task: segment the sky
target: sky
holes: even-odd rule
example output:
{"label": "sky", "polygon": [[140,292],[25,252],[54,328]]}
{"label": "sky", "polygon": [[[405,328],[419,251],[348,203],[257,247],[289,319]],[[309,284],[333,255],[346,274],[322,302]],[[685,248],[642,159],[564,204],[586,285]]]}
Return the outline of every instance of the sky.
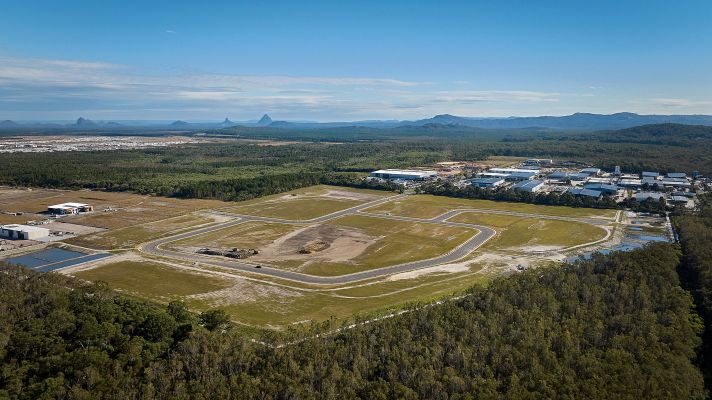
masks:
{"label": "sky", "polygon": [[440,114],[487,117],[633,112],[648,114],[712,114],[712,0],[482,1],[333,1],[109,1],[18,1],[0,0],[0,120],[71,120],[81,117],[99,120],[253,120],[268,112],[274,120],[346,121],[380,119],[418,119]]}

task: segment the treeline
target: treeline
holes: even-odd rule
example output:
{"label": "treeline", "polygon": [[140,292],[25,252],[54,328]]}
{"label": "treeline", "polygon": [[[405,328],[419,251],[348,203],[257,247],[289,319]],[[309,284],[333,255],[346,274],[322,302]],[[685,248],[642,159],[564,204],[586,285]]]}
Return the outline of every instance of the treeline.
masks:
{"label": "treeline", "polygon": [[[0,277],[0,397],[23,399],[55,398],[226,399],[325,399],[350,398],[373,399],[599,398],[656,399],[704,399],[703,378],[691,361],[700,342],[697,335],[701,328],[690,295],[681,289],[675,269],[679,262],[677,249],[667,244],[656,244],[637,251],[601,256],[572,265],[541,268],[495,280],[487,288],[473,287],[464,298],[410,311],[401,315],[280,347],[253,342],[225,328],[219,311],[193,319],[178,302],[163,308],[112,294],[100,285],[85,286],[53,274],[40,275],[18,269],[4,269]],[[270,334],[261,341],[283,343],[286,335]],[[297,330],[287,335],[292,338],[304,333]]]}
{"label": "treeline", "polygon": [[455,186],[448,182],[440,183],[435,182],[421,187],[418,192],[435,195],[461,198],[528,203],[532,204],[607,209],[630,209],[641,212],[662,213],[666,212],[666,202],[649,199],[640,203],[632,197],[619,204],[610,197],[605,196],[599,199],[586,196],[575,196],[566,192],[562,194],[554,193],[535,193],[518,190],[504,189],[491,189],[468,186],[460,188]]}
{"label": "treeline", "polygon": [[705,380],[708,388],[712,388],[712,196],[707,194],[697,197],[700,204],[700,210],[695,212],[688,211],[682,214],[676,215],[673,220],[683,251],[682,262],[679,269],[681,278],[686,287],[691,291],[694,297],[698,312],[703,319],[705,327],[703,339],[703,345],[699,354],[698,362],[705,376]]}

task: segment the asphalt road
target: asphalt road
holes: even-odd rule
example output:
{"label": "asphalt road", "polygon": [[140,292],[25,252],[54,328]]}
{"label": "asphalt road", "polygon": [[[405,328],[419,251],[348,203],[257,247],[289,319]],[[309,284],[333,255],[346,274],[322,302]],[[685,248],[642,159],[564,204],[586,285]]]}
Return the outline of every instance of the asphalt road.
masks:
{"label": "asphalt road", "polygon": [[377,200],[309,220],[288,220],[275,218],[221,213],[237,219],[214,225],[156,240],[140,246],[139,250],[152,255],[235,269],[247,272],[312,284],[343,284],[425,268],[441,264],[454,262],[469,254],[495,235],[496,231],[488,227],[470,224],[449,222],[440,217],[432,219],[425,219],[376,214],[361,214],[381,218],[408,221],[440,224],[450,226],[464,227],[476,229],[478,233],[456,248],[444,255],[429,259],[406,263],[344,275],[331,277],[314,276],[275,268],[263,265],[257,268],[255,264],[233,260],[229,260],[223,257],[181,252],[164,249],[159,246],[163,244],[222,229],[250,221],[256,221],[298,224],[308,224],[319,223],[344,216],[356,214],[361,210],[403,197],[405,195],[400,195]]}

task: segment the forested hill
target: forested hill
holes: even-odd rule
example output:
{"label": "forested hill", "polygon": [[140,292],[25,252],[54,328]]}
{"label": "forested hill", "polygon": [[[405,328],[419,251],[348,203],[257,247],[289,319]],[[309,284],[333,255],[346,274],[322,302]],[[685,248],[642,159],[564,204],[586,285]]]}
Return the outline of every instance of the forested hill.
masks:
{"label": "forested hill", "polygon": [[678,146],[694,146],[699,145],[710,146],[712,143],[712,126],[674,124],[669,123],[665,124],[660,124],[646,125],[613,131],[603,131],[594,133],[589,137],[606,142],[616,142],[637,143],[656,144]]}
{"label": "forested hill", "polygon": [[[703,377],[693,364],[701,327],[689,294],[681,289],[676,272],[678,253],[671,245],[657,244],[643,250],[598,257],[579,264],[538,269],[496,280],[487,288],[472,287],[467,296],[347,330],[278,347],[256,343],[215,324],[213,319],[202,316],[199,322],[215,331],[206,330],[177,303],[167,308],[113,294],[100,285],[84,286],[53,274],[40,275],[18,269],[6,269],[0,276],[0,398],[253,399],[499,399],[704,399]],[[275,335],[262,337],[265,342],[284,343],[287,337]],[[308,332],[290,332],[291,340]]]}

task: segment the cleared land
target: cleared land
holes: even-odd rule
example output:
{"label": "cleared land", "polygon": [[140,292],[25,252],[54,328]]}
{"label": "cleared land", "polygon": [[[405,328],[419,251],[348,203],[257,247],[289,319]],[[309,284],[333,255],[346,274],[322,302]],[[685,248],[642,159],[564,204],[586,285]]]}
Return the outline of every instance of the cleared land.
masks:
{"label": "cleared land", "polygon": [[287,193],[249,201],[239,206],[226,208],[222,211],[233,213],[294,220],[308,220],[352,207],[390,195],[392,194],[387,192],[365,190],[361,191],[347,188],[340,188],[322,185],[293,191]]}
{"label": "cleared land", "polygon": [[198,236],[194,236],[189,238],[169,243],[167,247],[174,249],[191,249],[207,247],[212,248],[255,248],[260,249],[272,243],[276,240],[285,235],[298,229],[298,226],[278,223],[256,222],[248,222],[223,229],[222,229]]}
{"label": "cleared land", "polygon": [[87,235],[65,240],[68,243],[85,247],[108,250],[130,248],[142,243],[156,239],[168,233],[189,229],[205,224],[214,222],[214,219],[197,215],[189,214],[158,221],[141,225],[115,229],[92,235]]}
{"label": "cleared land", "polygon": [[169,248],[191,252],[203,247],[218,248],[255,248],[260,252],[248,260],[253,263],[263,263],[311,275],[324,276],[336,276],[435,257],[447,253],[477,233],[474,229],[436,224],[399,221],[356,215],[337,218],[326,223],[301,226],[253,221],[174,242],[168,244]]}
{"label": "cleared land", "polygon": [[603,218],[614,219],[617,210],[610,210],[583,208],[577,208],[557,206],[547,206],[519,203],[498,202],[486,200],[477,200],[450,198],[442,196],[422,195],[415,195],[406,197],[364,210],[368,212],[420,218],[433,218],[453,209],[471,209],[501,211],[579,218]]}
{"label": "cleared land", "polygon": [[475,213],[477,212],[465,212],[450,219],[450,221],[459,222],[489,226],[496,229],[498,233],[494,239],[485,244],[484,248],[503,249],[528,252],[537,251],[556,250],[592,242],[603,239],[607,233],[604,229],[597,226],[581,222],[555,220],[520,217],[510,215]]}
{"label": "cleared land", "polygon": [[[333,318],[346,319],[355,314],[378,314],[410,302],[438,298],[475,284],[485,284],[494,277],[519,265],[538,266],[571,255],[558,252],[567,248],[598,240],[606,235],[606,230],[586,222],[591,219],[613,226],[615,211],[542,206],[417,195],[395,198],[361,212],[350,210],[338,215],[325,216],[373,201],[388,199],[393,193],[326,186],[317,186],[239,203],[204,200],[182,200],[123,193],[72,191],[0,189],[0,211],[29,213],[21,216],[0,215],[13,222],[47,218],[41,213],[50,204],[69,201],[85,202],[95,206],[96,212],[60,219],[65,223],[106,229],[74,229],[81,235],[65,242],[95,249],[116,250],[116,258],[79,266],[66,272],[90,281],[104,280],[112,287],[130,295],[165,302],[182,298],[195,312],[215,307],[224,307],[235,321],[252,326],[283,329],[295,323]],[[269,266],[304,274],[331,277],[439,257],[452,251],[478,233],[476,229],[447,223],[464,223],[489,227],[497,231],[492,239],[468,255],[444,265],[423,264],[416,270],[403,270],[381,277],[373,276],[349,283],[319,285],[259,274]],[[265,267],[239,270],[225,266],[202,264],[201,259],[185,260],[138,252],[137,246],[176,234],[185,234],[199,229],[201,233],[173,242],[166,242],[162,247],[194,254],[198,248],[254,248],[260,251],[246,261]],[[390,219],[372,213],[429,219],[453,210],[474,209],[482,212],[464,212],[446,221],[422,221]],[[292,220],[288,223],[255,220],[239,222],[237,214]],[[645,223],[641,228],[646,233],[658,227]],[[547,216],[568,217],[564,220],[544,218]]]}
{"label": "cleared land", "polygon": [[233,286],[233,279],[204,273],[199,273],[169,266],[155,262],[141,261],[122,261],[120,262],[101,265],[95,268],[81,271],[74,274],[78,278],[90,281],[104,281],[109,283],[111,287],[125,293],[140,297],[148,298],[164,302],[183,298],[187,296],[219,290]]}

